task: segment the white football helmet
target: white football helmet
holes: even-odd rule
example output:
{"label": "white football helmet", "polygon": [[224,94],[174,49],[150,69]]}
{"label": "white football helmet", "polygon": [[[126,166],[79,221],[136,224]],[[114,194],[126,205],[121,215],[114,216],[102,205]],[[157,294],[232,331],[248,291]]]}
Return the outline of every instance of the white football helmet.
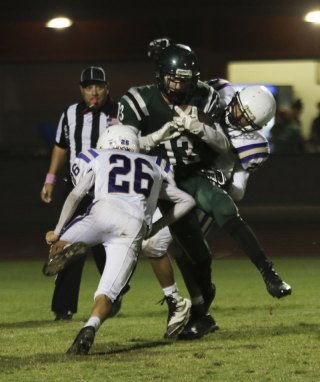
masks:
{"label": "white football helmet", "polygon": [[97,142],[97,149],[117,149],[134,152],[139,152],[140,148],[139,144],[139,140],[136,128],[132,126],[126,125],[116,124],[107,128],[105,132],[101,134]]}
{"label": "white football helmet", "polygon": [[[231,125],[234,129],[238,129],[245,132],[259,130],[269,122],[274,117],[276,109],[276,102],[271,92],[264,86],[248,86],[235,94],[227,108],[226,119],[227,123]],[[244,116],[248,124],[246,127],[240,121],[242,116]],[[240,117],[234,108],[238,106],[242,114]]]}

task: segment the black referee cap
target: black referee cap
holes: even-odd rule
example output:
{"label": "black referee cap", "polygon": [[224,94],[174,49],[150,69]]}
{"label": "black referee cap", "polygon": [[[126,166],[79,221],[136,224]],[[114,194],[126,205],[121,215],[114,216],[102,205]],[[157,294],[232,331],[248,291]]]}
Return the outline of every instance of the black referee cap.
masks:
{"label": "black referee cap", "polygon": [[92,66],[87,68],[86,68],[82,71],[80,79],[80,83],[82,86],[86,86],[93,82],[101,82],[106,84],[107,82],[105,71],[100,67]]}

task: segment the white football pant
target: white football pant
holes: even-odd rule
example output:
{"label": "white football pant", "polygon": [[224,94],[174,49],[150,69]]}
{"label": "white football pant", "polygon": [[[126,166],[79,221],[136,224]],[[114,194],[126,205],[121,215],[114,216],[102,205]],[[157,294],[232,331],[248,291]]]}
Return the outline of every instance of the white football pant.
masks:
{"label": "white football pant", "polygon": [[130,278],[134,270],[138,255],[141,249],[142,241],[147,229],[142,210],[122,199],[117,200],[117,202],[106,199],[102,199],[93,205],[86,215],[76,218],[70,223],[60,239],[73,243],[76,242],[83,242],[91,247],[96,245],[102,243],[105,248],[106,254],[106,264],[97,289],[93,297],[104,294],[113,302],[118,296]]}

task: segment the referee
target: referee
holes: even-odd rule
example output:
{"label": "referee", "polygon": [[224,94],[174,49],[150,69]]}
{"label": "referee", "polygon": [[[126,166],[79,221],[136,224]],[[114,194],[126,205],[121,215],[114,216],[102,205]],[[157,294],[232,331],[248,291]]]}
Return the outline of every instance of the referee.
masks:
{"label": "referee", "polygon": [[[110,98],[109,85],[105,72],[101,67],[91,66],[82,71],[80,79],[80,91],[83,101],[68,106],[62,114],[57,129],[55,144],[52,152],[50,165],[41,193],[41,200],[46,203],[51,203],[57,175],[67,162],[71,164],[77,155],[82,151],[96,146],[99,135],[109,126],[117,121],[118,104]],[[59,273],[56,279],[51,308],[55,315],[55,320],[71,320],[73,314],[77,312],[78,299],[82,272],[85,260],[85,256]],[[100,274],[104,270],[105,254],[103,246],[99,245],[91,249]],[[75,215],[83,214],[92,201],[91,197],[87,195],[77,209]],[[66,178],[65,198],[73,187],[69,172]]]}

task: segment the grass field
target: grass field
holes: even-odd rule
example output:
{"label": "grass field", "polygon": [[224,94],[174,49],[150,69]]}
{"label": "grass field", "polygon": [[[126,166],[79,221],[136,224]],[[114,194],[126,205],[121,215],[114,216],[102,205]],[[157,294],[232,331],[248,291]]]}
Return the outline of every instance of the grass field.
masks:
{"label": "grass field", "polygon": [[[88,316],[92,302],[92,296],[98,281],[98,275],[93,262],[89,259],[86,264],[81,288],[78,314],[69,322],[54,322],[50,307],[54,278],[45,278],[41,273],[42,263],[38,261],[12,262],[4,261],[0,263],[0,295],[1,307],[0,330],[0,381],[132,381],[164,381],[269,382],[320,381],[319,349],[320,341],[319,258],[274,258],[279,274],[293,286],[293,295],[281,300],[275,300],[268,295],[259,275],[248,260],[227,258],[214,261],[214,277],[217,287],[217,296],[211,311],[220,327],[218,331],[196,341],[166,341],[162,338],[166,322],[166,305],[155,304],[163,295],[147,261],[141,259],[131,284],[131,290],[125,298],[122,310],[117,317],[106,322],[99,331],[89,356],[67,356],[65,352]],[[180,275],[176,270],[176,277],[182,291],[186,294]]]}

